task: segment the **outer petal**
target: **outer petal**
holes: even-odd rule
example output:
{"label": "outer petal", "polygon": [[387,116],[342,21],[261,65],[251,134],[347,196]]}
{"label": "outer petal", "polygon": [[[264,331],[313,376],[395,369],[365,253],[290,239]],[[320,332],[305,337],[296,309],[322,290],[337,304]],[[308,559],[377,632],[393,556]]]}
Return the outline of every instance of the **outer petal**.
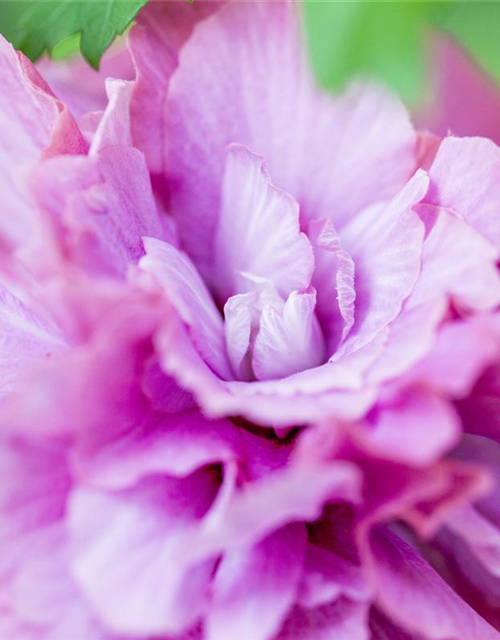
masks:
{"label": "outer petal", "polygon": [[44,152],[49,153],[48,149],[51,145],[54,151],[79,153],[84,150],[84,144],[76,125],[61,103],[54,97],[35,69],[27,59],[16,53],[12,47],[4,38],[0,36],[0,65],[2,80],[0,95],[0,125],[2,132],[2,152],[0,160],[0,191],[2,195],[2,218],[0,228],[2,232],[11,243],[17,244],[24,240],[33,230],[33,216],[30,205],[21,188],[20,173],[23,168],[38,160]]}
{"label": "outer petal", "polygon": [[491,141],[484,138],[457,138],[449,137],[442,142],[430,171],[431,186],[425,202],[438,206],[449,208],[461,216],[496,246],[500,248],[500,219],[496,212],[500,195],[498,176],[500,169],[500,148]]}
{"label": "outer petal", "polygon": [[302,571],[307,532],[302,524],[293,524],[277,531],[252,548],[235,549],[226,554],[218,568],[213,585],[214,595],[207,621],[207,640],[225,640],[229,638],[238,638],[238,640],[269,640],[273,638],[294,601],[300,576]]}
{"label": "outer petal", "polygon": [[[413,171],[415,137],[403,108],[394,98],[376,87],[355,88],[337,101],[319,94],[314,84],[300,34],[299,11],[293,3],[244,3],[230,3],[200,24],[181,50],[178,66],[171,79],[163,119],[164,142],[163,169],[168,180],[171,210],[177,218],[182,238],[189,253],[204,272],[208,271],[214,248],[214,235],[220,203],[220,187],[227,145],[232,142],[244,144],[265,158],[276,185],[292,194],[299,202],[303,219],[332,217],[337,227],[358,211],[375,200],[391,197]],[[199,73],[199,60],[204,59],[204,74]]]}
{"label": "outer petal", "polygon": [[408,302],[409,308],[448,295],[460,309],[486,311],[496,307],[500,302],[500,278],[496,266],[499,254],[497,249],[489,242],[472,226],[451,211],[427,206],[422,206],[419,210],[426,223],[427,231],[422,258],[422,271],[414,291]]}
{"label": "outer petal", "polygon": [[405,628],[420,633],[430,640],[447,640],[451,638],[459,640],[469,640],[473,638],[497,640],[500,634],[491,627],[453,591],[439,575],[407,544],[393,534],[377,530],[372,535],[369,563],[378,592],[378,601],[389,616]]}
{"label": "outer petal", "polygon": [[217,227],[215,251],[215,282],[219,294],[224,301],[232,295],[244,292],[247,281],[239,273],[246,272],[259,277],[264,277],[272,282],[281,296],[285,299],[295,289],[304,289],[309,286],[314,266],[312,249],[306,235],[300,232],[298,205],[291,196],[279,190],[272,184],[262,159],[243,146],[233,145],[229,148],[222,189],[221,212]]}
{"label": "outer petal", "polygon": [[163,107],[171,75],[177,65],[179,49],[190,35],[196,23],[217,9],[219,4],[216,0],[205,2],[203,0],[189,7],[184,2],[151,2],[138,14],[137,23],[130,32],[129,47],[136,71],[136,79],[131,102],[131,123],[134,141],[146,155],[151,172],[155,174],[160,173],[164,167],[162,154],[165,132],[163,120]]}
{"label": "outer petal", "polygon": [[48,276],[53,276],[54,268],[61,270],[61,265],[52,263],[55,254],[59,259],[99,275],[123,275],[129,264],[137,261],[144,252],[142,241],[144,235],[164,236],[164,230],[156,208],[143,155],[135,149],[122,147],[108,147],[97,154],[96,158],[82,157],[54,158],[40,164],[33,173],[30,182],[31,190],[43,214],[42,221],[48,233],[39,239],[39,243],[28,257],[33,267],[39,270],[45,268]]}
{"label": "outer petal", "polygon": [[176,554],[180,541],[209,507],[217,491],[217,474],[202,470],[183,480],[154,476],[145,479],[133,489],[119,493],[103,493],[82,488],[72,496],[69,518],[73,549],[72,569],[78,584],[106,626],[118,633],[147,636],[181,632],[195,623],[206,605],[209,582],[215,563],[207,561],[187,569],[176,562]]}
{"label": "outer petal", "polygon": [[0,396],[4,396],[15,387],[16,380],[25,368],[37,361],[51,358],[54,355],[64,351],[66,346],[66,341],[59,331],[48,323],[31,312],[21,301],[0,285]]}

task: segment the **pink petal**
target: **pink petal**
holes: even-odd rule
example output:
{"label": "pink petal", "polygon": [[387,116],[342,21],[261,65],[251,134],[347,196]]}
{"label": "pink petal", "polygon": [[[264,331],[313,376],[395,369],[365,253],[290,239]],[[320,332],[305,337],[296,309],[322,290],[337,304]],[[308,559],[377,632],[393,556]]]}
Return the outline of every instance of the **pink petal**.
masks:
{"label": "pink petal", "polygon": [[241,445],[237,428],[227,421],[214,421],[206,419],[198,410],[189,410],[162,419],[157,415],[152,415],[150,422],[142,429],[136,428],[98,447],[81,447],[73,453],[73,467],[87,483],[108,489],[121,489],[134,485],[144,476],[160,473],[178,477],[186,477],[202,467],[218,463],[227,463],[239,458]]}
{"label": "pink petal", "polygon": [[341,556],[313,544],[309,544],[307,548],[305,567],[298,600],[300,606],[311,609],[333,602],[344,596],[352,600],[360,602],[369,601],[371,594],[371,589],[364,578],[362,568],[345,559]]}
{"label": "pink petal", "polygon": [[49,359],[54,355],[64,352],[66,347],[66,340],[57,328],[35,314],[5,288],[0,285],[0,333],[2,337],[1,341],[0,364],[0,396],[3,396],[16,388],[16,381],[21,373],[33,363]]}
{"label": "pink petal", "polygon": [[159,285],[164,289],[168,298],[175,306],[183,320],[189,326],[191,336],[194,344],[201,355],[220,377],[227,379],[232,377],[226,356],[222,317],[216,307],[214,302],[203,281],[188,256],[167,243],[154,238],[146,238],[144,242],[146,256],[141,259],[140,266],[142,270],[154,276]]}
{"label": "pink petal", "polygon": [[371,417],[367,437],[371,447],[395,461],[399,461],[418,466],[427,465],[436,461],[457,443],[461,435],[460,422],[457,415],[447,402],[431,392],[415,387],[406,390],[391,401],[379,404]]}
{"label": "pink petal", "polygon": [[0,65],[2,80],[0,95],[0,126],[2,130],[2,145],[3,151],[0,162],[0,191],[2,195],[2,219],[0,226],[2,233],[12,244],[18,244],[25,240],[34,229],[34,219],[30,204],[22,188],[22,170],[39,159],[51,144],[67,152],[76,152],[84,150],[82,138],[71,118],[63,106],[53,95],[29,61],[16,53],[12,47],[4,38],[0,36]]}
{"label": "pink petal", "polygon": [[374,581],[377,586],[379,604],[389,616],[403,627],[421,634],[430,640],[446,640],[453,638],[464,640],[479,638],[486,640],[500,638],[499,634],[490,626],[454,592],[431,566],[407,544],[393,534],[379,530],[372,535],[369,561]]}
{"label": "pink petal", "polygon": [[357,215],[341,232],[342,244],[352,257],[355,265],[356,283],[355,323],[341,349],[334,355],[335,360],[365,345],[373,339],[375,335],[398,315],[404,301],[412,291],[419,275],[424,229],[423,225],[417,214],[412,211],[412,207],[422,199],[427,191],[428,181],[426,174],[420,169],[411,180],[390,203],[372,207]]}
{"label": "pink petal", "polygon": [[340,599],[334,603],[313,609],[304,609],[296,607],[284,624],[282,631],[275,640],[328,640],[332,639],[339,640],[369,640],[367,624],[367,605],[354,602],[345,599]]}
{"label": "pink petal", "polygon": [[250,548],[235,549],[226,553],[217,570],[213,586],[213,600],[206,624],[207,640],[225,640],[229,638],[238,638],[238,640],[271,640],[279,629],[287,613],[295,599],[298,582],[302,571],[307,532],[302,524],[292,524],[273,533],[258,544]]}
{"label": "pink petal", "polygon": [[210,560],[189,568],[176,563],[178,545],[209,507],[217,490],[217,476],[209,471],[202,470],[182,480],[152,475],[132,489],[123,492],[105,493],[82,488],[73,494],[70,506],[69,521],[73,550],[72,570],[78,586],[106,626],[116,633],[127,635],[142,635],[179,634],[194,624],[206,606],[209,583],[214,565]]}
{"label": "pink petal", "polygon": [[92,139],[91,147],[89,151],[90,155],[96,154],[101,150],[107,147],[116,145],[128,147],[133,147],[130,120],[130,104],[133,86],[133,82],[122,80],[107,79],[106,84],[106,90],[108,102]]}
{"label": "pink petal", "polygon": [[252,365],[256,378],[260,380],[282,378],[297,372],[313,368],[323,362],[325,358],[325,348],[322,333],[314,313],[316,301],[316,291],[301,293],[294,291],[288,298],[281,313],[275,310],[269,305],[264,307],[260,320],[260,325],[253,350]]}
{"label": "pink petal", "polygon": [[157,212],[143,155],[135,149],[120,147],[108,147],[97,154],[96,158],[84,157],[53,158],[42,163],[35,169],[30,180],[31,191],[41,209],[47,234],[41,237],[31,262],[37,270],[45,268],[51,277],[55,268],[61,269],[60,264],[55,265],[50,262],[59,254],[59,260],[72,262],[87,271],[122,275],[130,263],[136,262],[143,253],[142,236],[150,234],[159,237],[164,236],[163,226]]}
{"label": "pink petal", "polygon": [[426,200],[429,204],[449,208],[464,219],[498,248],[500,244],[500,221],[496,211],[499,191],[498,174],[500,167],[500,149],[490,140],[483,138],[458,138],[448,137],[442,143],[429,173],[431,184]]}
{"label": "pink petal", "polygon": [[[209,269],[214,253],[214,236],[220,204],[220,187],[228,143],[244,144],[265,158],[274,181],[298,200],[304,222],[312,218],[332,218],[337,227],[373,201],[391,197],[413,172],[415,137],[404,110],[397,100],[380,88],[356,87],[336,101],[318,92],[310,70],[302,40],[299,11],[293,3],[231,3],[199,24],[181,50],[178,66],[172,76],[164,109],[163,129],[164,171],[170,186],[170,206],[179,223],[181,236],[189,253],[204,272]],[[205,60],[203,75],[199,73],[199,59]],[[158,127],[153,127],[152,133],[156,145]]]}
{"label": "pink petal", "polygon": [[184,2],[161,2],[149,3],[140,13],[137,18],[137,23],[131,30],[128,41],[136,72],[136,79],[131,104],[131,121],[133,137],[138,147],[145,153],[150,171],[154,174],[160,173],[164,168],[162,153],[164,144],[165,130],[163,120],[164,114],[163,109],[171,75],[177,65],[179,50],[190,35],[197,22],[219,8],[219,3],[215,0],[206,2],[201,1],[188,7]]}
{"label": "pink petal", "polygon": [[215,245],[216,266],[215,271],[215,283],[222,301],[234,294],[244,292],[246,281],[238,272],[246,272],[259,277],[264,277],[272,282],[281,296],[285,299],[295,289],[304,289],[309,286],[314,266],[312,249],[306,235],[300,232],[298,205],[292,197],[276,188],[271,182],[263,160],[245,147],[238,145],[231,145],[228,152],[222,187],[221,212],[217,227]]}
{"label": "pink petal", "polygon": [[355,288],[355,266],[351,256],[342,246],[340,238],[331,221],[327,220],[315,220],[310,224],[309,235],[315,249],[315,266],[313,282],[317,292],[317,302],[316,311],[327,340],[329,355],[333,354],[337,345],[345,339],[354,323],[354,314],[356,293]]}
{"label": "pink petal", "polygon": [[498,251],[494,246],[478,233],[476,229],[450,210],[437,208],[430,206],[422,206],[419,210],[430,228],[425,239],[422,257],[422,271],[415,288],[408,302],[409,306],[425,303],[442,296],[450,296],[459,309],[485,311],[496,307],[500,302],[500,278],[496,266]]}

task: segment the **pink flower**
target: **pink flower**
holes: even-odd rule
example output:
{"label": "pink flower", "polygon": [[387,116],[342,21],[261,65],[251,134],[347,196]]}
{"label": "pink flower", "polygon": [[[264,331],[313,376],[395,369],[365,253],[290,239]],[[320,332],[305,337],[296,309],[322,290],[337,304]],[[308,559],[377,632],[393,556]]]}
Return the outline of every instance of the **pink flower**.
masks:
{"label": "pink flower", "polygon": [[[4,200],[0,222],[2,357],[0,468],[0,637],[45,640],[163,639],[202,640],[486,640],[498,638],[498,430],[491,404],[497,402],[500,347],[498,254],[500,249],[499,189],[500,149],[486,139],[432,138],[415,132],[401,103],[379,86],[356,85],[336,100],[319,92],[311,76],[301,38],[297,4],[277,3],[153,3],[144,10],[129,37],[137,79],[108,81],[105,111],[75,119],[29,63],[1,42],[0,124],[5,133],[0,172]],[[94,102],[75,76],[75,86],[60,85],[76,106]]]}

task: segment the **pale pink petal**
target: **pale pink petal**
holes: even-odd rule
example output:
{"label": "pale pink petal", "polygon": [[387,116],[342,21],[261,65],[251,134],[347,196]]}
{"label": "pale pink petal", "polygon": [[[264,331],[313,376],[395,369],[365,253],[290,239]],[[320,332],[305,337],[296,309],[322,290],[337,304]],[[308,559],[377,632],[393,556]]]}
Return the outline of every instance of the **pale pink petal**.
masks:
{"label": "pale pink petal", "polygon": [[167,243],[154,238],[145,238],[144,243],[146,254],[140,261],[140,266],[143,271],[152,275],[165,291],[167,297],[175,306],[183,320],[189,328],[191,337],[195,346],[203,358],[216,373],[223,378],[228,379],[232,377],[226,355],[223,324],[223,320],[206,286],[188,256]]}
{"label": "pale pink petal", "polygon": [[89,152],[90,156],[96,154],[101,150],[109,146],[118,146],[133,147],[131,132],[130,117],[130,104],[133,86],[131,81],[107,79],[106,83],[106,93],[108,98],[108,102],[93,137]]}
{"label": "pale pink petal", "polygon": [[419,126],[428,128],[444,136],[450,133],[457,136],[484,136],[500,144],[500,128],[498,118],[498,113],[500,106],[500,90],[492,75],[469,54],[465,47],[451,37],[447,37],[443,30],[430,35],[428,46],[432,62],[429,66],[431,77],[430,92],[432,99],[427,107],[417,110],[416,119]]}
{"label": "pale pink petal", "polygon": [[468,319],[444,324],[436,334],[435,344],[426,356],[412,368],[405,373],[400,381],[400,385],[409,384],[425,384],[440,392],[454,397],[463,398],[470,393],[475,382],[486,367],[494,362],[500,353],[500,325],[497,316],[474,316]]}
{"label": "pale pink petal", "polygon": [[134,70],[130,54],[124,47],[123,41],[112,46],[101,59],[99,71],[95,71],[81,56],[71,60],[58,61],[44,57],[37,62],[37,67],[58,97],[68,106],[74,116],[79,119],[87,113],[105,110],[107,103],[105,84],[106,78],[114,78],[124,80],[132,80],[134,76]]}
{"label": "pale pink petal", "polygon": [[434,348],[440,325],[448,313],[448,300],[444,298],[438,299],[409,309],[405,307],[400,315],[390,324],[386,341],[380,355],[369,369],[366,380],[375,383],[396,379],[424,357]]}
{"label": "pale pink petal", "polygon": [[163,162],[163,150],[165,130],[163,119],[163,108],[170,77],[177,65],[179,50],[192,31],[197,22],[217,9],[219,3],[215,0],[205,2],[201,0],[190,6],[181,1],[148,3],[138,15],[136,24],[131,30],[128,41],[136,72],[136,80],[131,103],[131,122],[134,142],[145,153],[151,173],[160,173],[164,167]]}
{"label": "pale pink petal", "polygon": [[72,540],[72,559],[71,568],[77,584],[105,625],[114,632],[126,635],[153,636],[170,633],[179,634],[195,623],[206,606],[208,595],[208,586],[214,567],[214,561],[206,561],[187,569],[176,561],[179,544],[193,525],[204,515],[214,498],[218,487],[217,473],[201,470],[187,478],[179,480],[160,476],[151,476],[133,488],[122,492],[106,493],[82,488],[73,493],[69,511],[69,524]]}
{"label": "pale pink petal", "polygon": [[32,265],[38,269],[46,268],[49,276],[53,276],[54,268],[61,268],[59,264],[53,265],[54,253],[60,260],[72,262],[87,271],[123,275],[130,263],[135,263],[144,252],[142,241],[144,235],[164,236],[164,229],[155,205],[143,154],[135,149],[122,147],[108,147],[97,154],[96,158],[84,157],[54,158],[41,163],[32,174],[30,181],[31,191],[43,214],[43,222],[47,231],[33,249],[34,255],[30,259]]}
{"label": "pale pink petal", "polygon": [[341,239],[330,220],[314,220],[309,227],[309,236],[315,248],[315,267],[313,279],[313,284],[317,292],[317,302],[316,311],[324,332],[328,347],[328,351],[331,356],[338,344],[344,340],[354,324],[355,302],[356,295],[355,286],[355,266],[351,256],[342,246]]}
{"label": "pale pink petal", "polygon": [[431,184],[425,201],[436,206],[448,208],[461,216],[498,248],[500,244],[500,220],[497,214],[497,205],[500,187],[498,181],[498,173],[500,169],[500,148],[487,138],[460,138],[448,137],[442,143],[429,173]]}
{"label": "pale pink petal", "polygon": [[428,179],[424,171],[419,170],[411,180],[390,203],[374,206],[357,215],[341,232],[342,245],[351,255],[355,265],[355,286],[356,292],[355,315],[355,323],[342,347],[333,357],[337,359],[365,345],[373,339],[375,335],[397,316],[401,310],[404,301],[412,291],[419,276],[424,231],[424,227],[417,214],[412,211],[412,207],[422,200],[427,190]]}
{"label": "pale pink petal", "polygon": [[235,377],[240,380],[252,380],[252,374],[249,350],[252,330],[252,322],[253,318],[252,307],[257,304],[258,298],[257,292],[250,292],[233,296],[228,300],[224,306],[225,330],[225,335],[227,354]]}
{"label": "pale pink petal", "polygon": [[298,204],[290,195],[277,189],[271,182],[262,158],[254,154],[244,146],[233,145],[229,147],[222,186],[221,211],[217,226],[215,246],[215,283],[220,299],[225,300],[232,295],[245,292],[247,282],[240,273],[246,272],[258,277],[264,277],[272,282],[281,296],[286,299],[293,290],[308,288],[314,267],[312,248],[305,234],[300,232]]}
{"label": "pale pink petal", "polygon": [[252,359],[252,366],[257,380],[263,380],[281,378],[302,371],[313,368],[323,362],[325,358],[325,346],[320,327],[314,313],[316,301],[316,295],[314,291],[301,293],[295,291],[290,294],[281,313],[269,305],[264,306],[260,320],[259,332],[256,336]]}
{"label": "pale pink petal", "polygon": [[213,585],[213,599],[206,623],[207,640],[225,640],[229,638],[238,638],[238,640],[271,640],[279,629],[285,617],[295,600],[299,578],[302,572],[307,533],[303,524],[292,524],[275,532],[253,547],[232,550],[225,554],[218,568]]}
{"label": "pale pink petal", "polygon": [[[380,87],[356,87],[337,100],[320,93],[315,85],[301,34],[300,12],[294,3],[236,3],[228,4],[198,25],[180,52],[178,65],[171,78],[163,114],[163,170],[168,181],[171,210],[178,220],[181,236],[189,253],[204,272],[209,269],[214,253],[214,236],[220,205],[220,187],[228,143],[244,144],[265,158],[276,185],[296,198],[301,208],[301,216],[305,222],[312,218],[331,218],[338,227],[358,211],[376,200],[390,198],[413,172],[415,136],[404,110],[397,100]],[[153,127],[150,134],[157,145],[159,127]],[[203,59],[205,71],[200,75],[198,62]]]}
{"label": "pale pink petal", "polygon": [[82,446],[73,453],[73,469],[80,477],[93,486],[108,489],[121,489],[135,484],[144,476],[159,473],[180,477],[188,476],[203,466],[220,463],[227,463],[241,457],[241,442],[237,428],[229,422],[221,420],[215,421],[206,419],[198,410],[189,410],[172,415],[167,418],[152,414],[151,419],[143,428],[136,428],[116,438],[97,447],[88,447]]}
{"label": "pale pink petal", "polygon": [[426,236],[422,258],[422,271],[415,288],[408,302],[408,307],[428,302],[441,296],[449,296],[459,308],[485,311],[496,307],[500,302],[500,278],[496,266],[499,253],[497,249],[472,226],[450,210],[424,205],[419,210],[430,229]]}
{"label": "pale pink petal", "polygon": [[[37,72],[28,60],[16,53],[12,47],[4,38],[0,36],[0,68],[2,79],[0,95],[0,126],[2,130],[2,153],[0,161],[0,191],[2,195],[2,220],[0,224],[1,231],[9,241],[15,245],[25,240],[34,228],[34,218],[30,204],[23,189],[22,176],[22,169],[39,160],[51,144],[62,147],[66,146],[66,152],[78,152],[84,149],[82,139],[74,123],[62,104],[54,97]],[[71,138],[73,134],[75,143],[71,150]]]}
{"label": "pale pink petal", "polygon": [[66,340],[57,328],[35,314],[5,288],[0,285],[0,397],[15,389],[16,381],[23,370],[40,360],[46,360],[61,353],[66,350]]}

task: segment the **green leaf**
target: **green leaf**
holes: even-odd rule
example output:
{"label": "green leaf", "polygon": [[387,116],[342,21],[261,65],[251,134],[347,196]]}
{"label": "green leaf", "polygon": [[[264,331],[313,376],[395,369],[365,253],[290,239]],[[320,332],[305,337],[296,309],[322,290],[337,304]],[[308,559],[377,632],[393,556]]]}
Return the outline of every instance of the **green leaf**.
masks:
{"label": "green leaf", "polygon": [[430,2],[387,2],[334,0],[329,2],[310,0],[304,3],[306,29],[313,66],[321,84],[331,90],[339,90],[354,76],[374,77],[391,85],[410,101],[419,98],[425,79],[426,68],[423,53],[423,30],[426,19],[434,4]]}
{"label": "green leaf", "polygon": [[500,4],[496,2],[489,2],[475,1],[473,2],[454,2],[447,12],[442,14],[436,13],[434,17],[436,24],[456,38],[469,52],[473,58],[500,83]]}
{"label": "green leaf", "polygon": [[117,35],[122,33],[132,21],[141,7],[145,5],[148,0],[38,0],[26,1],[20,0],[0,2],[0,30],[13,44],[16,48],[20,49],[34,61],[47,50],[50,54],[56,45],[67,38],[80,34],[80,50],[89,63],[97,69],[103,54]]}

